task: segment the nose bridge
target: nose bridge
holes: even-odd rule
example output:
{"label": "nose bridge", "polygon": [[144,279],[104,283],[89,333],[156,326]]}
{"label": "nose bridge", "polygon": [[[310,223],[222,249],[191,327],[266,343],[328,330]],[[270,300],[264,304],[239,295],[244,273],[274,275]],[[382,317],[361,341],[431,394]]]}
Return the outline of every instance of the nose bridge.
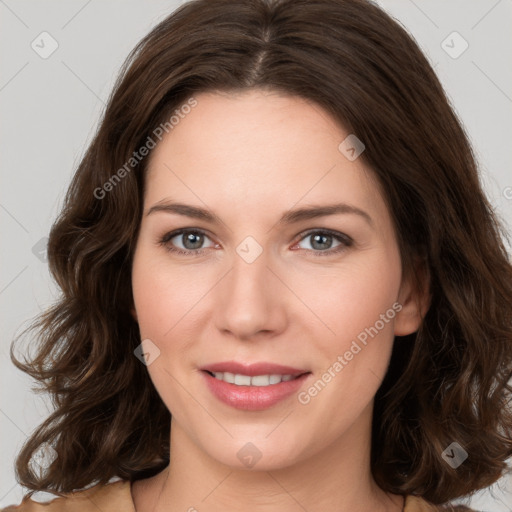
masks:
{"label": "nose bridge", "polygon": [[231,295],[234,297],[235,295],[242,299],[247,296],[254,300],[259,299],[267,301],[269,297],[265,297],[269,280],[270,270],[266,267],[270,264],[269,257],[270,251],[264,249],[262,245],[252,236],[247,236],[236,248],[236,252],[233,256],[233,262],[230,280]]}
{"label": "nose bridge", "polygon": [[270,251],[265,249],[252,237],[247,237],[236,247],[230,272],[226,275],[220,295],[216,297],[216,316],[219,328],[229,330],[238,337],[248,337],[262,330],[273,330],[278,325],[274,322],[279,314],[279,296],[276,292],[273,273],[268,269],[271,265],[270,258]]}

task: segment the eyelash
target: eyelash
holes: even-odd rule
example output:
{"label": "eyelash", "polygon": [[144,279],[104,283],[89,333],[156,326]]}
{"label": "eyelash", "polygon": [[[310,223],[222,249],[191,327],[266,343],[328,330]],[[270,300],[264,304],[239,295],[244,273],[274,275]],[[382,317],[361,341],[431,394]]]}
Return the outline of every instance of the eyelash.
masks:
{"label": "eyelash", "polygon": [[[334,238],[342,244],[334,249],[323,250],[301,249],[310,252],[319,257],[328,256],[340,253],[344,251],[349,247],[353,245],[353,240],[348,235],[327,229],[314,229],[301,234],[300,238],[294,244],[294,245],[314,234],[326,234]],[[201,256],[207,249],[185,250],[169,246],[169,241],[175,237],[185,233],[190,233],[203,235],[209,238],[207,234],[203,230],[194,228],[184,228],[167,233],[162,236],[158,242],[158,244],[164,247],[169,252],[187,256]]]}

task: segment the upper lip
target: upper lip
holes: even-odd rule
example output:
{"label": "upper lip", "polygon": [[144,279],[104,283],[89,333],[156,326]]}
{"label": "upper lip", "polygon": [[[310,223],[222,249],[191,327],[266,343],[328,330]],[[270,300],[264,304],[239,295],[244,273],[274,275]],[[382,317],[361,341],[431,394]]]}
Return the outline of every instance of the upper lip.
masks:
{"label": "upper lip", "polygon": [[202,370],[212,372],[229,372],[235,374],[240,374],[250,376],[265,375],[269,375],[273,374],[298,376],[305,373],[309,373],[308,370],[293,368],[293,367],[267,362],[260,362],[249,364],[245,364],[234,361],[226,361],[207,365],[200,368]]}

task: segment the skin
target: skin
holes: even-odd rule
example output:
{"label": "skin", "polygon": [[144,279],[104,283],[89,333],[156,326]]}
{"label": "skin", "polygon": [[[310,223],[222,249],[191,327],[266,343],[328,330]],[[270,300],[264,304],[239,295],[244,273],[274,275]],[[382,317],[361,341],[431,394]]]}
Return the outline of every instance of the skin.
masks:
{"label": "skin", "polygon": [[[172,415],[170,467],[153,477],[133,483],[132,492],[137,511],[221,511],[242,509],[253,512],[340,511],[401,511],[403,497],[386,493],[375,484],[370,471],[370,441],[373,400],[388,368],[394,336],[416,332],[429,304],[403,276],[394,226],[379,188],[360,158],[350,162],[337,148],[349,134],[318,106],[300,98],[255,89],[238,94],[209,92],[196,95],[197,104],[152,151],[148,165],[143,215],[132,268],[134,315],[140,326],[141,340],[149,338],[161,352],[146,369]],[[198,368],[217,361],[234,360],[246,362],[269,361],[312,371],[301,392],[310,387],[348,349],[356,336],[374,323],[397,301],[403,308],[306,406],[298,402],[297,394],[263,411],[240,411],[219,401],[206,387]],[[368,212],[374,224],[355,214],[337,214],[286,225],[276,223],[283,213],[293,208],[344,202]],[[218,225],[161,210],[146,215],[153,205],[170,200],[212,210],[222,221]],[[198,257],[170,253],[159,241],[167,233],[180,228],[202,229],[207,235],[193,247],[181,234],[166,243],[168,248],[205,250]],[[341,246],[335,237],[320,246],[304,231],[330,229],[351,237],[354,243],[338,253],[315,255]],[[250,264],[235,251],[246,236],[252,236],[262,248],[262,254]],[[263,454],[250,470],[240,462],[236,453],[250,441]]]}

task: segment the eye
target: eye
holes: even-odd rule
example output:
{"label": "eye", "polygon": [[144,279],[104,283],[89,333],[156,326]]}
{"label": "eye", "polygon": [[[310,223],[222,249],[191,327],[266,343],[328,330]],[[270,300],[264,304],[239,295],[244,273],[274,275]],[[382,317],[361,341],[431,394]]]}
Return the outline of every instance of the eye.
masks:
{"label": "eye", "polygon": [[[186,255],[200,255],[204,252],[201,247],[204,242],[205,238],[208,238],[204,232],[200,230],[182,229],[164,235],[160,240],[159,244],[165,247],[166,250],[176,253]],[[176,243],[181,243],[184,248],[176,247]],[[172,242],[174,238],[177,242]]]}
{"label": "eye", "polygon": [[[198,256],[203,254],[205,250],[216,246],[213,242],[209,247],[202,247],[204,243],[205,239],[209,239],[205,232],[199,229],[184,228],[166,234],[157,242],[170,252],[190,256]],[[295,243],[294,247],[304,240],[311,240],[310,246],[313,247],[303,249],[317,256],[326,256],[342,252],[347,248],[353,245],[353,240],[349,236],[339,232],[325,229],[320,230],[318,229],[301,234],[299,242]],[[333,241],[337,241],[339,245],[336,245],[332,248]]]}
{"label": "eye", "polygon": [[[309,246],[313,249],[306,248],[307,252],[311,252],[316,256],[326,256],[342,252],[348,247],[353,246],[353,240],[349,236],[339,232],[324,229],[322,230],[313,230],[301,235],[300,242],[310,240]],[[338,245],[332,248],[333,241],[338,241]]]}

